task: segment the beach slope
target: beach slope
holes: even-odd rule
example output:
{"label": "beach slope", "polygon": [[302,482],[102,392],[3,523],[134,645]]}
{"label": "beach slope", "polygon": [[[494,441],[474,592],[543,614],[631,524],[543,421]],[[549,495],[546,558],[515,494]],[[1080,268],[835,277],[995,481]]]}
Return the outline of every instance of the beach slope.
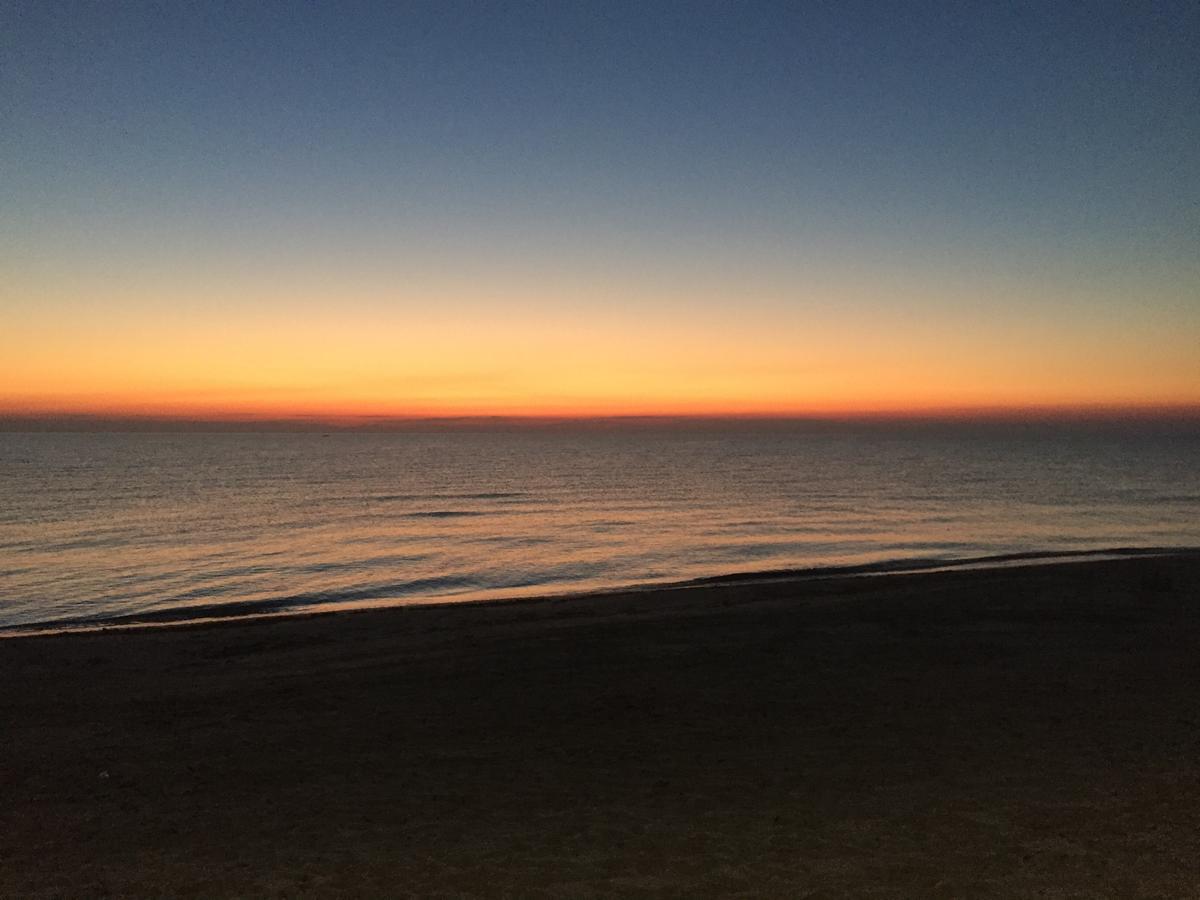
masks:
{"label": "beach slope", "polygon": [[1200,557],[1187,554],[955,571],[730,583],[602,596],[406,609],[0,641],[0,894],[6,897],[159,896],[426,896],[1195,897],[1200,890]]}

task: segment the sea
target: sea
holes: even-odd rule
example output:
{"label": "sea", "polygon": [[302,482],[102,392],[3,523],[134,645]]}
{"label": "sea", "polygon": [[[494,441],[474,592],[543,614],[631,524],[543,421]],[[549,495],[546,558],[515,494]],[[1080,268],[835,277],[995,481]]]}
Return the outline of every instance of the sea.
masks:
{"label": "sea", "polygon": [[745,573],[881,564],[928,565],[993,556],[1200,546],[1200,427],[1184,423],[822,423],[798,422],[316,433],[0,433],[0,627],[93,626],[137,618],[154,621],[600,591]]}

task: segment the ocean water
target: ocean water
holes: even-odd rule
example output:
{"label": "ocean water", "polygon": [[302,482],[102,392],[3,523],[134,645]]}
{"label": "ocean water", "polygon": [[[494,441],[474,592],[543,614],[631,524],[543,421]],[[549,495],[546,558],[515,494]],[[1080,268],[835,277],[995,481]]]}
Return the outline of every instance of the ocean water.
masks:
{"label": "ocean water", "polygon": [[707,428],[420,433],[248,434],[0,434],[0,627],[172,612],[194,617],[296,609],[421,602],[581,591],[748,571],[917,559],[949,560],[1004,553],[1200,545],[1200,431],[1193,426],[999,425],[807,425]]}

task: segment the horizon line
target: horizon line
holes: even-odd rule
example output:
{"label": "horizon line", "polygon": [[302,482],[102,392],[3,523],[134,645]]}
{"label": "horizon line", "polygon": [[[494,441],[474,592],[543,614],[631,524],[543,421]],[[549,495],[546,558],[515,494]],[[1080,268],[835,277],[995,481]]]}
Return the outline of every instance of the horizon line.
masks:
{"label": "horizon line", "polygon": [[877,409],[835,411],[753,412],[678,412],[607,414],[571,413],[519,414],[510,413],[430,414],[299,414],[275,416],[226,412],[207,416],[164,413],[0,412],[0,432],[39,431],[151,431],[172,432],[261,430],[266,431],[332,432],[448,430],[523,428],[702,426],[901,423],[1080,423],[1127,422],[1200,424],[1200,403],[1192,404],[1111,404],[1036,406],[953,407],[909,410]]}

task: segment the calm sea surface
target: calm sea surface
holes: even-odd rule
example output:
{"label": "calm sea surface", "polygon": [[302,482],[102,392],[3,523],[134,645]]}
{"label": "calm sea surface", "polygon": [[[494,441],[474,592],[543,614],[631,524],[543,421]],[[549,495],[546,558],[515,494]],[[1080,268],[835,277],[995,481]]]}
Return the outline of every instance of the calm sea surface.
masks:
{"label": "calm sea surface", "polygon": [[752,570],[922,558],[948,559],[1021,551],[1200,545],[1200,431],[1193,427],[977,426],[808,426],[753,429],[408,434],[0,434],[0,626],[187,609],[198,615],[574,591]]}

